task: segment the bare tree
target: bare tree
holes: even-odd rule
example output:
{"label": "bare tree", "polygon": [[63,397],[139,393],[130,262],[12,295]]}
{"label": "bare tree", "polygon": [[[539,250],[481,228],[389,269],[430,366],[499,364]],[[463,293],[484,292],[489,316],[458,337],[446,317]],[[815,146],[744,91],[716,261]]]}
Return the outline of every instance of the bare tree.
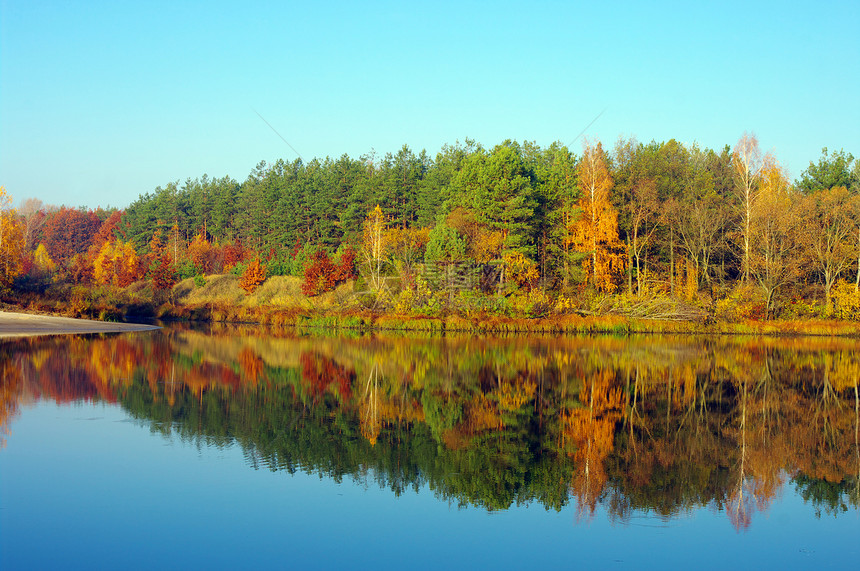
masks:
{"label": "bare tree", "polygon": [[804,220],[804,241],[809,257],[821,275],[823,281],[826,312],[829,316],[832,311],[831,290],[840,275],[852,265],[858,253],[857,243],[854,236],[857,225],[854,215],[860,205],[860,198],[851,195],[845,187],[834,187],[809,194],[804,197],[801,204],[801,216]]}
{"label": "bare tree", "polygon": [[37,248],[36,239],[39,231],[44,224],[50,207],[46,207],[41,200],[34,198],[28,198],[23,201],[19,210],[19,214],[23,222],[23,226],[25,245],[28,251]]}
{"label": "bare tree", "polygon": [[703,278],[710,284],[711,278],[709,270],[713,256],[724,246],[724,230],[729,222],[729,213],[721,198],[714,194],[710,194],[701,198],[689,197],[681,201],[672,200],[667,204],[665,216],[670,220],[679,239],[680,244],[694,264],[698,286]]}
{"label": "bare tree", "polygon": [[641,295],[643,278],[642,268],[652,236],[658,227],[662,218],[660,211],[660,206],[657,196],[656,185],[654,179],[645,179],[636,183],[631,201],[626,205],[630,215],[630,229],[631,241],[630,245],[635,262],[637,289],[637,294]]}

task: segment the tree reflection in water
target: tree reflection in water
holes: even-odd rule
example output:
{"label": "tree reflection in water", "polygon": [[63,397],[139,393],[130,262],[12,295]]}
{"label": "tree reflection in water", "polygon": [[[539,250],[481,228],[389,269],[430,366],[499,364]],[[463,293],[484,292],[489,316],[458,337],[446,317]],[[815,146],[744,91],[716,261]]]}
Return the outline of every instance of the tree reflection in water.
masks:
{"label": "tree reflection in water", "polygon": [[439,498],[493,510],[533,501],[555,511],[574,501],[579,518],[589,519],[600,506],[622,523],[641,511],[669,518],[701,506],[723,511],[738,530],[744,529],[782,493],[787,479],[819,513],[840,513],[860,506],[860,408],[858,396],[860,341],[830,339],[762,339],[672,337],[604,337],[480,339],[465,337],[419,339],[399,337],[315,338],[253,328],[222,328],[206,332],[174,328],[152,333],[115,336],[32,338],[0,343],[0,429],[6,430],[23,401],[45,398],[61,403],[86,400],[116,403],[165,434],[214,443],[239,442],[253,467],[314,472],[334,478],[369,478],[398,493],[428,485]]}

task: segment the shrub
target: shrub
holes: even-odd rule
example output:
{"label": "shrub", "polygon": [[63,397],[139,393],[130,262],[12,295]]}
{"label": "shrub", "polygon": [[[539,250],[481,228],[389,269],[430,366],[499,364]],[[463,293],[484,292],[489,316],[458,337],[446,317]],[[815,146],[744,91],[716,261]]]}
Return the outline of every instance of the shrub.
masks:
{"label": "shrub", "polygon": [[265,281],[267,273],[267,268],[258,258],[254,258],[247,266],[241,276],[239,285],[247,294],[251,294]]}
{"label": "shrub", "polygon": [[760,290],[750,285],[740,284],[732,290],[726,298],[718,300],[715,307],[716,317],[727,321],[731,321],[747,319],[763,319],[765,312],[765,302],[762,294]]}
{"label": "shrub", "polygon": [[310,257],[304,271],[304,280],[301,287],[304,294],[311,297],[333,290],[337,284],[356,277],[357,273],[355,269],[355,252],[350,246],[341,252],[339,263],[335,265],[324,250],[319,249]]}
{"label": "shrub", "polygon": [[831,294],[833,301],[833,316],[842,319],[855,319],[860,318],[860,294],[854,284],[850,284],[842,278],[833,288]]}

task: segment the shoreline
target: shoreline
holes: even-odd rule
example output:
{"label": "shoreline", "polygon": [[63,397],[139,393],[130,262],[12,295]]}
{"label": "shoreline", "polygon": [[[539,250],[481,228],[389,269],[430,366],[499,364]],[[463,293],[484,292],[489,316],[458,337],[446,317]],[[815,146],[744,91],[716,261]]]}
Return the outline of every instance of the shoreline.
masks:
{"label": "shoreline", "polygon": [[85,319],[81,319],[0,311],[0,339],[32,336],[107,333],[137,332],[154,330],[160,327],[152,325],[100,321]]}
{"label": "shoreline", "polygon": [[[630,317],[621,315],[582,316],[568,314],[533,318],[520,318],[494,314],[466,315],[458,313],[430,316],[410,315],[361,311],[314,310],[265,306],[254,307],[213,304],[172,306],[153,312],[152,318],[179,322],[249,324],[309,330],[358,331],[364,332],[393,331],[435,334],[447,332],[482,334],[664,334],[741,335],[791,337],[835,337],[860,338],[860,322],[817,319],[795,320],[744,320],[736,322],[702,322],[687,320],[666,320]],[[138,332],[159,329],[156,325],[101,321],[91,319],[64,317],[41,313],[26,313],[0,309],[0,339],[7,338],[49,335]],[[108,312],[101,312],[121,318],[122,310]]]}

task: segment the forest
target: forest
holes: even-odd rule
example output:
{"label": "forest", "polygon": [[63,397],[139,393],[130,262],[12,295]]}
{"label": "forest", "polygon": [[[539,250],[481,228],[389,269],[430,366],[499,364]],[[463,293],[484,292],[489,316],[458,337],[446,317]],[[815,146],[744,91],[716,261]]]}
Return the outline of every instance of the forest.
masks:
{"label": "forest", "polygon": [[849,152],[825,150],[792,182],[774,155],[762,151],[754,134],[744,134],[734,146],[715,150],[674,141],[644,143],[620,138],[610,151],[599,142],[585,142],[579,155],[558,142],[543,149],[534,143],[508,140],[489,149],[472,140],[445,146],[434,156],[404,147],[394,154],[259,163],[244,182],[206,176],[160,186],[121,210],[55,207],[30,198],[15,210],[5,190],[0,190],[0,288],[4,302],[22,304],[35,299],[82,299],[82,292],[124,292],[154,306],[177,304],[174,288],[185,279],[200,288],[213,276],[228,274],[249,295],[273,276],[290,276],[301,282],[302,295],[312,300],[347,283],[349,294],[339,307],[416,316],[475,312],[520,317],[610,314],[681,320],[854,319],[860,315],[860,163]]}

